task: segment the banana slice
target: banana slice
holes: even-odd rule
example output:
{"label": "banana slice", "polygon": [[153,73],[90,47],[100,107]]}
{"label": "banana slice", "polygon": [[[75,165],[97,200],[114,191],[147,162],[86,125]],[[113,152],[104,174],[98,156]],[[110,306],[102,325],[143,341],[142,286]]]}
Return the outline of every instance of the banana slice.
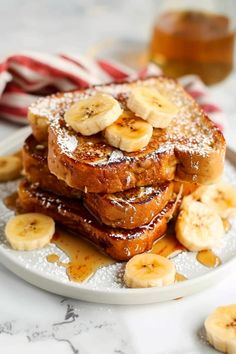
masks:
{"label": "banana slice", "polygon": [[170,123],[172,119],[177,115],[178,109],[168,98],[160,94],[155,88],[149,87],[140,86],[133,89],[128,99],[127,104],[128,108],[141,118],[148,121],[153,127],[158,128],[166,128]]}
{"label": "banana slice", "polygon": [[217,350],[224,353],[232,354],[236,354],[236,330],[235,332],[236,324],[236,303],[231,305],[216,308],[214,312],[207,318],[204,325],[209,343]]}
{"label": "banana slice", "polygon": [[54,221],[51,217],[38,213],[28,213],[24,214],[18,215],[8,221],[6,225],[5,230],[6,237],[13,249],[18,250],[32,250],[44,247],[45,245],[49,243],[52,237],[55,232],[55,225]]}
{"label": "banana slice", "polygon": [[175,279],[176,270],[174,265],[171,261],[164,257],[154,254],[146,253],[135,256],[128,261],[125,269],[124,280],[127,286],[133,288],[161,287],[174,283]]}
{"label": "banana slice", "polygon": [[16,156],[1,156],[0,159],[0,182],[3,182],[15,179],[19,177],[22,169],[22,162],[20,158]]}
{"label": "banana slice", "polygon": [[227,218],[236,215],[236,189],[228,184],[222,182],[217,184],[209,186],[206,186],[200,189],[200,195],[199,199],[200,199],[202,203],[206,204],[219,214],[223,218]]}
{"label": "banana slice", "polygon": [[117,120],[122,113],[122,110],[118,101],[111,96],[106,94],[98,93],[96,95],[80,101],[72,105],[70,109],[66,112],[64,117],[67,124],[71,126],[75,131],[81,133],[82,135],[89,136],[97,133],[103,130]]}
{"label": "banana slice", "polygon": [[195,200],[191,200],[187,203],[182,204],[182,209],[177,219],[175,228],[178,241],[190,251],[197,251],[211,249],[215,247],[219,246],[221,239],[224,234],[224,228],[223,223],[221,217],[217,213],[207,206],[200,202]]}
{"label": "banana slice", "polygon": [[143,120],[134,116],[134,115],[126,112],[114,123],[105,129],[105,133],[104,134],[106,139],[109,144],[124,151],[128,152],[132,152],[137,151],[147,146],[152,136],[153,129],[151,125]]}

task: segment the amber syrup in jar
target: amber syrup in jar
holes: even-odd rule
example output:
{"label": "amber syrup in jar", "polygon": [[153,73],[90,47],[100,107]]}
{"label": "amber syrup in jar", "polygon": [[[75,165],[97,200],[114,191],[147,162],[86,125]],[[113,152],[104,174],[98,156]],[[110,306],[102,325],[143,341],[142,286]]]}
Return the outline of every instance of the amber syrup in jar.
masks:
{"label": "amber syrup in jar", "polygon": [[161,14],[154,26],[150,47],[150,59],[162,68],[165,75],[176,78],[186,74],[196,74],[200,76],[205,83],[209,85],[221,81],[232,71],[233,65],[233,55],[234,39],[235,33],[231,30],[229,18],[224,15],[192,10],[186,11],[178,10],[174,11],[170,10]]}

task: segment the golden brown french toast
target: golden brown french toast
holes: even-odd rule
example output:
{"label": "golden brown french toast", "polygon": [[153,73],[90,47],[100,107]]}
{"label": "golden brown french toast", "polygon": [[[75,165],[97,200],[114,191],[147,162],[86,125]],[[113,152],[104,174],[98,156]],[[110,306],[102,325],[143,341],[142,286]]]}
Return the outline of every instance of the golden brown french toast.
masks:
{"label": "golden brown french toast", "polygon": [[157,186],[150,186],[133,188],[133,189],[122,192],[111,194],[102,194],[88,193],[84,194],[84,204],[101,222],[107,225],[128,229],[133,229],[140,226],[148,224],[166,205],[173,197],[173,183],[168,182]]}
{"label": "golden brown french toast", "polygon": [[25,175],[30,182],[37,184],[41,188],[45,190],[54,192],[56,194],[73,198],[81,198],[81,193],[78,189],[74,189],[66,185],[64,181],[58,179],[55,175],[51,174],[48,168],[47,159],[47,152],[48,150],[46,142],[42,143],[37,142],[33,135],[30,135],[25,141],[22,150],[22,155],[24,170]]}
{"label": "golden brown french toast", "polygon": [[89,213],[80,200],[70,199],[57,196],[52,193],[45,192],[36,187],[25,180],[21,180],[18,191],[19,195],[18,206],[22,212],[38,212],[46,214],[52,217],[55,221],[73,231],[77,234],[77,238],[81,235],[92,242],[103,251],[115,259],[120,261],[124,261],[129,259],[135,255],[150,250],[155,240],[161,237],[165,232],[167,227],[167,223],[173,215],[176,206],[175,201],[170,201],[165,207],[148,225],[131,230],[127,230],[106,226],[101,224]]}
{"label": "golden brown french toast", "polygon": [[[48,130],[48,146],[49,150],[48,163],[50,171],[73,188],[94,193],[113,193],[132,188],[170,181],[174,179],[201,184],[209,184],[217,180],[222,173],[223,169],[225,153],[225,141],[222,134],[214,124],[205,114],[199,106],[184,90],[180,85],[173,80],[162,77],[155,77],[127,83],[117,83],[94,87],[86,90],[50,96],[39,100],[29,108],[29,117],[35,137],[47,139],[47,128]],[[102,134],[86,137],[77,133],[65,123],[64,116],[73,103],[86,98],[98,92],[109,94],[119,100],[123,108],[127,109],[127,99],[132,88],[140,85],[157,88],[163,96],[167,96],[178,109],[178,114],[166,129],[154,129],[152,137],[148,145],[140,151],[128,153],[114,148],[107,144]]]}
{"label": "golden brown french toast", "polygon": [[[25,141],[23,148],[23,161],[25,173],[28,180],[38,185],[43,190],[50,191],[56,194],[64,196],[68,198],[75,198],[82,197],[85,205],[100,221],[107,225],[124,228],[132,229],[148,223],[158,214],[173,197],[173,182],[168,182],[155,186],[141,187],[114,194],[101,194],[85,193],[81,192],[77,189],[69,188],[63,181],[58,180],[56,176],[52,175],[48,169],[47,162],[47,143],[38,143],[34,136],[30,135]],[[175,187],[175,193],[178,193],[179,189]]]}

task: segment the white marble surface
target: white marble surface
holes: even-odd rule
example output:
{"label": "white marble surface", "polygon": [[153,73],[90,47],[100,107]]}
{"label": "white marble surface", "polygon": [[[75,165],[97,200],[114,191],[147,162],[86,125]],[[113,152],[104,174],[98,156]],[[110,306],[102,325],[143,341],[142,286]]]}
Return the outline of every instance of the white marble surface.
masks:
{"label": "white marble surface", "polygon": [[[216,306],[235,302],[236,288],[235,274],[233,268],[231,274],[226,274],[225,280],[212,288],[193,296],[166,303],[141,306],[115,306],[92,304],[66,299],[46,292],[32,286],[18,278],[0,265],[0,354],[50,354],[54,352],[58,354],[98,354],[202,354],[215,352],[202,339],[202,327],[204,319]],[[26,49],[82,52],[95,42],[117,38],[127,38],[142,40],[148,38],[151,21],[154,15],[153,8],[154,1],[146,1],[143,7],[140,2],[121,0],[114,2],[102,0],[98,1],[47,1],[9,0],[0,2],[0,29],[5,38],[0,47],[0,55],[3,56],[17,50]],[[235,144],[236,134],[236,73],[222,84],[211,88],[214,98],[227,114],[230,128],[227,132],[227,139],[231,145]],[[19,128],[12,124],[0,121],[0,140]]]}

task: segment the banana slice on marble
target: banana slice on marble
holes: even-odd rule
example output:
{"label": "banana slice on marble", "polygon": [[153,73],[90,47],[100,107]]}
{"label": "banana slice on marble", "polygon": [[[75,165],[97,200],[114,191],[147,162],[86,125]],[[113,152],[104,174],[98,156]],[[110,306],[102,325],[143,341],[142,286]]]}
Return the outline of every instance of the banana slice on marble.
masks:
{"label": "banana slice on marble", "polygon": [[139,86],[133,89],[132,90],[128,99],[127,104],[128,108],[138,116],[150,123],[153,127],[158,128],[166,128],[170,123],[172,119],[176,116],[178,112],[178,108],[171,102],[169,98],[159,93],[158,90],[152,87]]}
{"label": "banana slice on marble", "polygon": [[176,236],[179,242],[190,251],[199,251],[204,250],[211,249],[220,245],[220,242],[224,234],[224,228],[222,220],[220,216],[216,212],[206,205],[200,202],[193,199],[192,200],[188,198],[188,203],[185,202],[183,203],[175,225]]}
{"label": "banana slice on marble", "polygon": [[152,136],[153,129],[151,125],[143,120],[135,116],[131,113],[124,113],[117,121],[105,129],[104,135],[108,143],[113,146],[127,152],[132,152],[140,150],[146,146],[147,146]]}
{"label": "banana slice on marble", "polygon": [[18,250],[25,251],[37,249],[42,248],[49,243],[51,239],[55,232],[55,225],[54,221],[51,217],[38,213],[28,213],[24,214],[18,215],[8,221],[5,228],[5,234],[8,241],[13,249]]}
{"label": "banana slice on marble", "polygon": [[174,283],[176,274],[175,265],[171,261],[164,257],[154,254],[146,253],[142,253],[144,254],[137,255],[130,259],[127,263],[125,269],[124,279],[125,283],[128,287],[135,288],[160,287],[166,286]]}
{"label": "banana slice on marble", "polygon": [[67,124],[73,128],[77,132],[81,133],[82,135],[89,136],[97,133],[103,130],[108,126],[115,122],[119,117],[122,113],[122,109],[118,101],[111,96],[106,94],[101,93],[97,93],[96,95],[83,100],[79,101],[72,105],[68,111],[66,112],[64,117]]}
{"label": "banana slice on marble", "polygon": [[19,177],[21,177],[20,176],[22,169],[22,159],[17,156],[1,156],[0,159],[0,182],[5,182],[11,180],[13,180]]}
{"label": "banana slice on marble", "polygon": [[231,304],[233,305],[229,305],[216,308],[214,312],[207,318],[204,325],[209,343],[217,350],[224,353],[232,354],[236,354],[236,304]]}

